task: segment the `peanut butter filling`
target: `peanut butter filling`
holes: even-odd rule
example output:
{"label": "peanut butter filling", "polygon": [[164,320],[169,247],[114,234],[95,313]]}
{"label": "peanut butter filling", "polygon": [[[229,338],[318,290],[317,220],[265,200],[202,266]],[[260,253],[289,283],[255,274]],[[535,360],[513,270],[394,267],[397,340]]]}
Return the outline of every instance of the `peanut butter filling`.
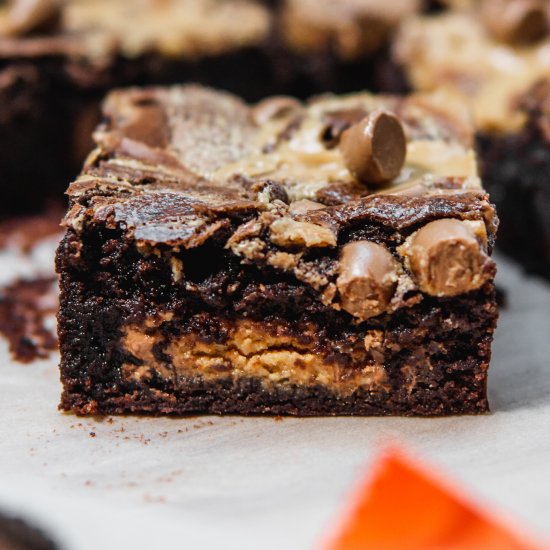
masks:
{"label": "peanut butter filling", "polygon": [[168,364],[155,357],[153,348],[162,342],[163,337],[155,330],[151,335],[151,323],[126,326],[121,344],[125,351],[140,360],[143,364],[138,366],[128,363],[122,366],[123,376],[130,380],[146,380],[154,374],[173,381],[177,385],[179,379],[201,379],[207,382],[229,378],[248,377],[260,379],[266,384],[292,384],[309,386],[320,385],[326,386],[332,391],[348,395],[359,388],[373,391],[384,389],[388,377],[383,367],[382,332],[375,330],[369,331],[364,341],[358,342],[352,353],[355,367],[343,366],[314,351],[312,341],[313,327],[307,328],[300,339],[288,334],[284,325],[269,326],[267,330],[265,324],[241,319],[233,324],[224,343],[205,342],[198,333],[171,337],[163,349],[164,356],[169,358]]}

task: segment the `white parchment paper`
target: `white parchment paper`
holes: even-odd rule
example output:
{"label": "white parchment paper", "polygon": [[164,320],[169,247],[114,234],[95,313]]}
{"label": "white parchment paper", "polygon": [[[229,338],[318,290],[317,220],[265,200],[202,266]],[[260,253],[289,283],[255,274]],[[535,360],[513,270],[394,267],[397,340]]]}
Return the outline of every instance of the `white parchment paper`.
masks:
{"label": "white parchment paper", "polygon": [[[550,541],[550,286],[537,279],[523,277],[515,265],[499,258],[499,283],[508,293],[508,307],[501,313],[489,385],[493,413],[489,416],[434,419],[352,418],[289,419],[222,417],[198,417],[181,419],[118,417],[107,420],[79,418],[56,411],[60,390],[56,363],[59,357],[25,366],[10,360],[6,344],[0,340],[0,509],[21,514],[47,529],[63,548],[79,550],[119,548],[260,549],[312,549],[330,527],[355,482],[363,477],[380,446],[389,441],[401,443],[419,457],[427,459],[477,499],[505,517]],[[46,247],[30,259],[21,260],[13,253],[0,254],[0,281],[40,268],[48,269],[52,246]]]}

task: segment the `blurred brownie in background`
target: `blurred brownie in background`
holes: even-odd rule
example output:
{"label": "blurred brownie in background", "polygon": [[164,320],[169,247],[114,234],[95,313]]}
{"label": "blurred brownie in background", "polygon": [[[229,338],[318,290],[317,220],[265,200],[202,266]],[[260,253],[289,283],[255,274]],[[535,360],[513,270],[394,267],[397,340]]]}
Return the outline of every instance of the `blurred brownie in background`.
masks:
{"label": "blurred brownie in background", "polygon": [[[377,77],[378,72],[388,71],[388,46],[398,25],[412,15],[422,10],[426,3],[422,0],[341,0],[337,2],[330,0],[281,0],[276,25],[276,39],[282,59],[278,68],[287,78],[289,92],[303,96],[321,91],[346,92],[367,88],[376,90],[381,79]],[[394,72],[385,75],[385,80],[392,79]],[[392,81],[392,89],[398,84]]]}
{"label": "blurred brownie in background", "polygon": [[477,129],[481,166],[484,183],[497,207],[501,223],[499,234],[499,247],[519,259],[528,270],[550,277],[550,2],[536,0],[488,0],[481,2],[469,2],[469,8],[432,16],[417,16],[404,23],[394,44],[394,59],[402,68],[411,88],[422,91],[445,88],[467,98],[472,108]]}
{"label": "blurred brownie in background", "polygon": [[161,84],[196,81],[231,91],[248,100],[257,100],[267,95],[290,93],[303,97],[327,91],[346,91],[376,87],[375,71],[388,69],[388,46],[392,33],[400,22],[422,8],[423,0],[344,0],[337,2],[326,0],[18,0],[0,8],[0,170],[4,184],[4,201],[0,209],[0,216],[41,208],[45,197],[60,196],[68,181],[74,176],[91,147],[90,136],[99,116],[99,101],[110,88],[126,85]]}
{"label": "blurred brownie in background", "polygon": [[3,198],[0,215],[13,214],[40,208],[47,197],[60,196],[91,148],[90,134],[99,119],[99,103],[105,92],[115,86],[131,84],[179,82],[191,80],[209,83],[233,90],[250,99],[256,99],[274,90],[270,68],[265,57],[265,44],[270,31],[271,12],[262,3],[248,0],[43,0],[20,0],[0,6],[0,169]]}

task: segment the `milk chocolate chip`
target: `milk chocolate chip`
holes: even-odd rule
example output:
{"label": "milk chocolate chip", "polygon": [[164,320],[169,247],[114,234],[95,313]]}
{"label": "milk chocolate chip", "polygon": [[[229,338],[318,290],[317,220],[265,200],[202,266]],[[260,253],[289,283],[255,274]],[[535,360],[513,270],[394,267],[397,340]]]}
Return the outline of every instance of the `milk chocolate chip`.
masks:
{"label": "milk chocolate chip", "polygon": [[384,246],[368,241],[357,241],[345,245],[341,253],[339,275],[336,283],[341,299],[342,308],[349,313],[363,320],[376,316],[384,312],[394,293],[397,282],[398,263],[391,254]]}
{"label": "milk chocolate chip", "polygon": [[490,276],[489,270],[485,269],[490,261],[474,232],[467,222],[451,219],[440,219],[427,224],[417,231],[412,237],[406,253],[412,271],[421,290],[426,293],[435,296],[455,296],[479,288]]}
{"label": "milk chocolate chip", "polygon": [[57,27],[61,18],[63,1],[61,0],[15,0],[10,4],[7,16],[6,28],[4,30],[7,34],[14,35],[22,35],[36,31],[47,30]]}
{"label": "milk chocolate chip", "polygon": [[534,42],[542,38],[548,30],[548,23],[545,0],[483,0],[481,7],[481,17],[488,30],[496,39],[513,44],[525,44]]}
{"label": "milk chocolate chip", "polygon": [[389,181],[398,176],[404,163],[406,154],[406,139],[402,124],[396,116],[384,110],[376,110],[356,124],[347,129],[342,135],[339,144],[344,161],[351,174],[360,181],[367,184],[381,184]]}

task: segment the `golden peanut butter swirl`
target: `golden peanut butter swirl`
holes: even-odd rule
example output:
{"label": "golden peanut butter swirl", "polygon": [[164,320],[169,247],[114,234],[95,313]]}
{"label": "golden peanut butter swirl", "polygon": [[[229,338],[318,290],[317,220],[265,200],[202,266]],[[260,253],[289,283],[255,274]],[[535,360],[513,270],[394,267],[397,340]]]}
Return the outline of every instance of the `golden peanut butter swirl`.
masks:
{"label": "golden peanut butter swirl", "polygon": [[[424,185],[427,190],[435,181],[447,178],[463,178],[463,188],[480,188],[475,159],[471,144],[471,130],[467,115],[461,105],[451,101],[446,105],[444,98],[435,94],[430,97],[419,96],[406,99],[359,93],[338,97],[323,97],[303,106],[291,100],[285,105],[282,98],[269,99],[254,107],[251,113],[258,126],[247,154],[235,162],[227,164],[215,172],[214,178],[230,178],[236,174],[253,179],[269,179],[283,184],[291,200],[315,199],[329,188],[345,190],[352,195],[362,196],[373,193],[393,193],[420,192]],[[387,156],[392,157],[404,146],[404,163],[390,179],[385,180],[372,176],[362,180],[357,173],[362,162],[368,166],[366,153],[361,147],[361,135],[354,136],[352,130],[369,122],[369,116],[379,117],[379,113],[393,114],[403,127],[405,146],[396,135],[381,136],[386,142]],[[347,133],[352,139],[345,140]]]}
{"label": "golden peanut butter swirl", "polygon": [[[80,182],[100,172],[103,178],[118,171],[131,181],[133,173],[140,178],[145,170],[155,170],[155,184],[143,190],[157,190],[159,186],[166,185],[212,202],[215,192],[224,198],[249,198],[253,183],[277,182],[291,201],[312,200],[327,204],[340,204],[375,193],[420,195],[462,192],[481,189],[472,142],[472,127],[463,104],[441,94],[419,95],[403,98],[358,93],[344,96],[326,96],[304,103],[285,97],[273,97],[251,107],[230,95],[195,86],[178,87],[113,92],[105,103],[104,112],[108,121],[95,135],[99,151],[109,151],[109,155],[93,156]],[[372,155],[381,155],[380,162],[403,157],[402,166],[391,165],[391,179],[387,181],[361,181],[351,164],[346,148],[356,144],[357,139],[341,139],[373,114],[382,130],[375,135],[358,137],[365,140],[369,136]],[[387,119],[395,119],[402,128],[403,139],[383,123]],[[352,160],[357,163],[358,152],[352,150]]]}

